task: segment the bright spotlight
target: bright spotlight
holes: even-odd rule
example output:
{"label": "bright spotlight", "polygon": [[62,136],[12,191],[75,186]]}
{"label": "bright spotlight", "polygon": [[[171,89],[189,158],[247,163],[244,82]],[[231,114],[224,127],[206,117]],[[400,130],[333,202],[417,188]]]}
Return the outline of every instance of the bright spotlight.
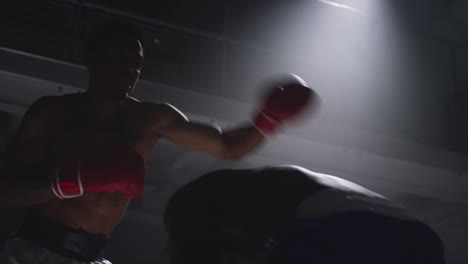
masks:
{"label": "bright spotlight", "polygon": [[360,10],[356,8],[343,4],[341,4],[336,2],[325,0],[316,0],[323,3],[329,5],[340,8],[350,10],[348,11],[356,12],[362,14],[364,13]]}

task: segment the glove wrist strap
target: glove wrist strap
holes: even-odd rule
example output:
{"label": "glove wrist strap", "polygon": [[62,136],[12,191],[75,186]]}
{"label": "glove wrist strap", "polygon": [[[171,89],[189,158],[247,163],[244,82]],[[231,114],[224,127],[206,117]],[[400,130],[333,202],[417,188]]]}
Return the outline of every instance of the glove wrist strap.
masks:
{"label": "glove wrist strap", "polygon": [[57,169],[52,179],[51,186],[53,191],[55,195],[61,199],[66,199],[79,197],[83,195],[84,191],[81,179],[80,166],[79,161],[71,166],[64,166]]}
{"label": "glove wrist strap", "polygon": [[275,120],[270,117],[264,113],[263,112],[259,112],[254,118],[254,124],[256,128],[266,135],[272,135],[276,133],[279,129],[280,128],[280,124]]}

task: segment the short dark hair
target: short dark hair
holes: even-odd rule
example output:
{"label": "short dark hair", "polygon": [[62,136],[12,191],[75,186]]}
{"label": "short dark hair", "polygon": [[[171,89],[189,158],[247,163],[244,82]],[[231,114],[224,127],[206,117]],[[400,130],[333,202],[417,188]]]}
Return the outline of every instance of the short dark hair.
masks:
{"label": "short dark hair", "polygon": [[111,43],[122,39],[129,40],[137,40],[142,42],[142,33],[137,27],[132,24],[119,20],[114,20],[110,21],[106,21],[95,24],[92,28],[87,34],[85,46],[85,54],[90,54],[98,52]]}

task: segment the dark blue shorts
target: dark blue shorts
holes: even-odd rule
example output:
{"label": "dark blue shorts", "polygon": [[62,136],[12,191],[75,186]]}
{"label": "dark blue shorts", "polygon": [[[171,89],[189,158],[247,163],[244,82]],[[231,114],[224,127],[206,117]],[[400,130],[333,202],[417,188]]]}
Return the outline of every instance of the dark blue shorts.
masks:
{"label": "dark blue shorts", "polygon": [[405,264],[444,264],[443,244],[437,234],[427,225],[417,221],[393,218],[370,212],[345,212],[315,219],[297,219],[292,221],[281,230],[275,238],[279,242],[271,250],[266,259],[265,264]]}

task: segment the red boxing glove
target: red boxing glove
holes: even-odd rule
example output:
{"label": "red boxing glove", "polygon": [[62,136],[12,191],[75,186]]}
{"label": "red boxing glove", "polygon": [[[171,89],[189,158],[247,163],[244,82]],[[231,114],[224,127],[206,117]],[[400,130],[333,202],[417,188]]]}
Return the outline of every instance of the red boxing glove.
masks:
{"label": "red boxing glove", "polygon": [[52,178],[52,189],[55,195],[62,199],[80,197],[86,192],[111,192],[120,191],[130,199],[134,199],[138,197],[142,194],[144,186],[145,168],[145,163],[142,157],[132,149],[128,147],[123,147],[118,149],[82,158],[81,160],[72,160],[63,162],[59,165],[55,174]]}
{"label": "red boxing glove", "polygon": [[281,82],[277,82],[273,84],[263,102],[262,109],[258,112],[254,118],[254,125],[265,134],[273,134],[280,128],[282,123],[296,119],[308,106],[314,103],[318,99],[316,94],[302,79],[295,75],[290,75],[288,79]]}

